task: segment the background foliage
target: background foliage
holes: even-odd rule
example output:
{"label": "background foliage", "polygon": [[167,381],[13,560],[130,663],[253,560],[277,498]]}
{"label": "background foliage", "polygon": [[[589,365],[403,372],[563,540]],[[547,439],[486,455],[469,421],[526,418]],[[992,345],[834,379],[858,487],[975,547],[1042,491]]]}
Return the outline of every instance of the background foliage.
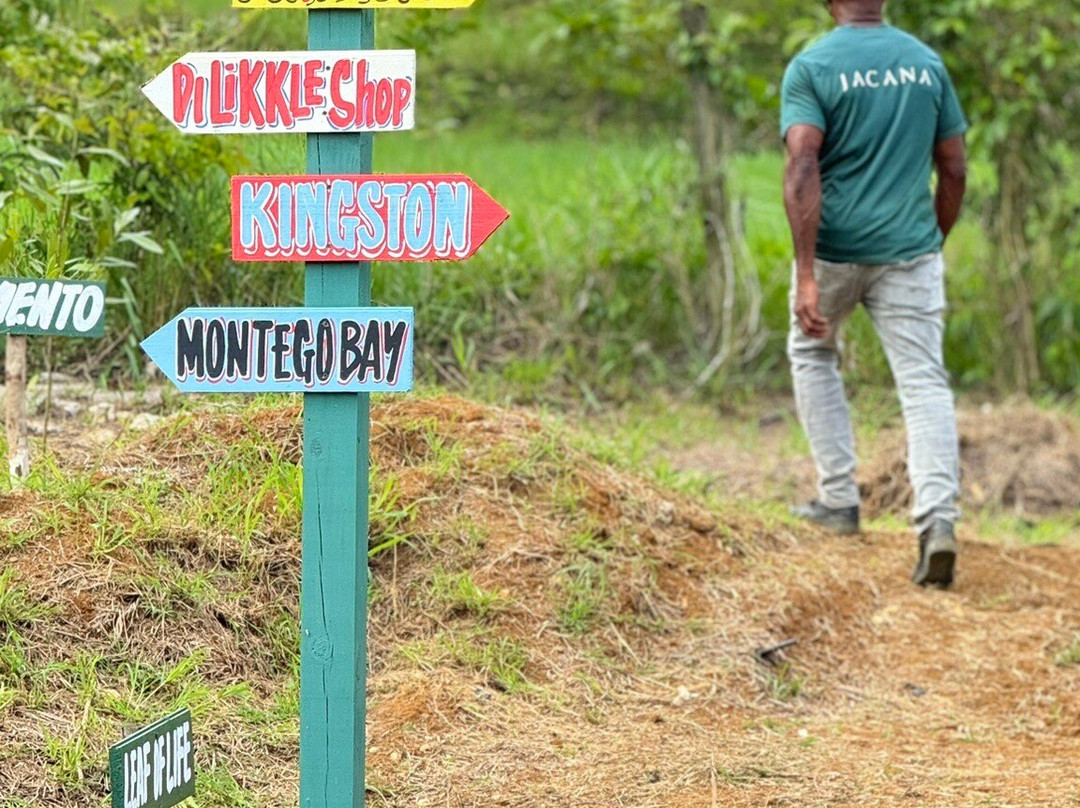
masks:
{"label": "background foliage", "polygon": [[[415,305],[422,336],[418,367],[429,379],[458,384],[490,384],[528,399],[575,389],[587,398],[627,397],[658,386],[715,393],[736,386],[787,385],[783,346],[790,247],[780,199],[781,157],[776,128],[778,86],[785,63],[807,41],[828,27],[823,5],[803,0],[650,3],[645,0],[479,0],[471,10],[380,15],[380,46],[417,48],[421,64],[416,132],[376,137],[376,166],[379,171],[463,171],[471,174],[513,212],[512,220],[467,264],[377,267],[375,297],[381,303]],[[137,88],[187,50],[304,48],[303,14],[233,11],[217,0],[87,2],[7,0],[0,16],[0,274],[80,273],[108,277],[111,299],[108,337],[99,343],[65,343],[65,363],[104,380],[143,373],[138,340],[189,304],[270,305],[300,302],[303,274],[296,266],[236,266],[229,258],[228,176],[238,171],[301,172],[303,141],[295,137],[180,137],[141,96]],[[1080,9],[1065,0],[889,0],[891,18],[943,53],[972,120],[973,180],[966,218],[948,245],[950,313],[947,341],[950,366],[962,383],[1004,390],[1069,391],[1080,381],[1078,238],[1072,224],[1080,207],[1077,159],[1080,124]],[[883,382],[888,372],[865,317],[849,325],[848,374]]]}

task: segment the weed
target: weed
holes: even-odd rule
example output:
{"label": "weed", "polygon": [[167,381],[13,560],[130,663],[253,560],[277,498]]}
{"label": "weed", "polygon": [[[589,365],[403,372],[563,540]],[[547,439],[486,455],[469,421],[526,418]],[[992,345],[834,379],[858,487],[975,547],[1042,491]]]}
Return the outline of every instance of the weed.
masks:
{"label": "weed", "polygon": [[9,568],[0,573],[0,630],[11,630],[21,626],[31,625],[55,613],[58,607],[30,597],[28,588],[15,580],[16,572],[14,568]]}
{"label": "weed", "polygon": [[271,648],[271,653],[275,664],[286,670],[294,671],[298,670],[300,658],[300,627],[295,617],[288,613],[283,613],[264,627],[266,638]]}
{"label": "weed", "polygon": [[455,655],[456,661],[474,668],[487,675],[490,683],[506,692],[519,692],[525,690],[528,684],[525,674],[525,668],[528,662],[528,654],[526,648],[518,642],[505,637],[500,637],[479,645],[458,646]]}
{"label": "weed", "polygon": [[473,553],[478,552],[483,549],[490,537],[487,527],[478,523],[471,515],[463,514],[455,519],[450,528],[456,533],[458,540],[462,542],[469,551]]}
{"label": "weed", "polygon": [[170,667],[158,668],[137,661],[120,663],[119,671],[126,679],[126,689],[130,699],[126,703],[118,698],[113,700],[112,707],[125,715],[140,714],[163,692],[177,696],[182,692],[185,684],[205,662],[208,657],[208,651],[200,649]]}
{"label": "weed", "polygon": [[563,369],[563,362],[557,358],[549,355],[540,357],[524,359],[520,358],[510,358],[502,368],[502,377],[521,397],[531,400],[541,399],[546,391],[550,389],[553,379],[557,378]]}
{"label": "weed", "polygon": [[154,560],[152,571],[132,575],[129,580],[139,598],[140,604],[147,614],[165,620],[175,618],[177,611],[200,608],[213,601],[219,596],[208,571],[185,571],[168,559],[159,557]]}
{"label": "weed", "polygon": [[463,454],[463,447],[461,443],[439,433],[437,422],[428,418],[423,424],[428,451],[424,466],[430,473],[434,481],[441,481],[453,477],[460,470]]}
{"label": "weed", "polygon": [[106,499],[99,504],[87,504],[87,512],[93,514],[93,520],[90,525],[94,532],[91,554],[94,557],[108,556],[117,550],[128,545],[134,537],[124,524],[115,518],[110,516],[110,500]]}
{"label": "weed", "polygon": [[13,628],[9,628],[4,642],[0,647],[0,683],[6,681],[16,684],[21,683],[26,677],[28,673],[28,666],[24,648],[25,641]]}
{"label": "weed", "polygon": [[571,475],[563,475],[556,480],[552,488],[551,495],[552,504],[561,512],[569,516],[575,516],[581,513],[586,504],[588,491],[585,482],[577,476]]}
{"label": "weed", "polygon": [[578,634],[585,633],[594,626],[600,616],[602,608],[608,594],[608,584],[605,570],[602,565],[590,560],[584,560],[562,570],[561,602],[557,609],[558,623],[564,630]]}
{"label": "weed", "polygon": [[450,574],[440,565],[435,572],[429,587],[431,596],[442,603],[451,611],[468,613],[483,618],[505,605],[505,597],[499,593],[480,588],[474,581],[470,572],[466,570],[455,574]]}
{"label": "weed", "polygon": [[85,733],[77,730],[68,737],[56,736],[45,730],[43,734],[45,742],[45,753],[49,760],[52,774],[60,784],[70,787],[80,784],[84,779],[83,766],[87,756],[87,742]]}
{"label": "weed", "polygon": [[[16,550],[22,547],[39,534],[40,530],[36,528],[21,529],[20,520],[16,519],[5,519],[0,522],[0,549]],[[0,451],[4,451],[1,446]]]}
{"label": "weed", "polygon": [[575,554],[585,556],[593,560],[598,561],[605,559],[609,556],[614,543],[606,528],[591,519],[585,524],[569,534],[565,541],[567,548]]}
{"label": "weed", "polygon": [[274,694],[274,715],[280,720],[294,719],[300,712],[299,675],[297,669],[286,682],[284,687]]}
{"label": "weed", "polygon": [[1053,545],[1062,544],[1076,546],[1077,529],[1080,525],[1080,518],[1074,513],[1055,515],[1033,520],[1018,517],[1014,515],[990,512],[977,514],[980,536],[1003,542],[1014,542],[1026,545]]}
{"label": "weed", "polygon": [[295,524],[299,522],[302,514],[303,484],[302,467],[295,463],[279,461],[270,465],[265,471],[264,480],[253,499],[258,501],[270,495],[274,502],[273,509],[279,524]]}
{"label": "weed", "polygon": [[1054,663],[1060,667],[1068,667],[1080,665],[1080,636],[1075,636],[1071,642],[1063,649],[1056,654]]}
{"label": "weed", "polygon": [[416,500],[403,504],[401,495],[399,478],[394,474],[381,472],[373,465],[370,476],[373,481],[381,478],[381,485],[373,486],[369,515],[370,535],[368,557],[372,558],[405,542],[412,538],[413,533],[406,528],[414,520],[418,506],[425,500]]}
{"label": "weed", "polygon": [[769,673],[766,680],[766,687],[769,695],[777,701],[786,702],[795,699],[803,692],[805,685],[805,679],[793,671],[790,663],[785,662]]}
{"label": "weed", "polygon": [[225,531],[234,536],[244,545],[248,545],[264,525],[264,515],[261,509],[264,490],[253,496],[252,487],[252,468],[265,469],[265,462],[245,462],[244,453],[241,448],[221,462],[211,465],[207,472],[208,490],[197,492],[189,503],[198,515],[198,525]]}
{"label": "weed", "polygon": [[197,798],[192,801],[193,808],[254,808],[258,804],[254,796],[240,785],[228,770],[223,765],[215,765],[208,769],[199,769],[196,773],[196,790]]}
{"label": "weed", "polygon": [[443,632],[430,641],[423,641],[401,646],[402,655],[423,669],[430,670],[447,663],[463,666],[483,675],[490,685],[508,693],[523,692],[531,687],[524,672],[529,660],[527,649],[520,643],[504,636],[495,636],[485,629],[469,632]]}

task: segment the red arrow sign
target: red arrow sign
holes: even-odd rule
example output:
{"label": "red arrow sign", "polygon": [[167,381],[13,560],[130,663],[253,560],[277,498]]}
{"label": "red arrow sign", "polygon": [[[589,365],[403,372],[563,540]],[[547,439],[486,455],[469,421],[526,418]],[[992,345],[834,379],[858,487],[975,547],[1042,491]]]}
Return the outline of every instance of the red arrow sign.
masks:
{"label": "red arrow sign", "polygon": [[321,175],[317,176],[238,176],[232,178],[233,259],[240,261],[417,261],[460,260],[470,257],[510,214],[465,175]]}

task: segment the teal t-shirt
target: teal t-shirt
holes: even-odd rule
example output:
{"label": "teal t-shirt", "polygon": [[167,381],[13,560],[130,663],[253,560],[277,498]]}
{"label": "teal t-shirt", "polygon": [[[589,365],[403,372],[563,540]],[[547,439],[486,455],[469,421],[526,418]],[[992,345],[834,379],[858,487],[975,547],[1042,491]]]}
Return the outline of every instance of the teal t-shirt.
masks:
{"label": "teal t-shirt", "polygon": [[816,255],[827,262],[880,264],[904,261],[940,249],[943,238],[937,223],[930,184],[934,145],[964,133],[968,126],[945,67],[936,53],[916,38],[889,25],[865,27],[841,26],[794,57],[784,76],[781,98],[781,130],[784,138],[792,125],[809,123],[825,132],[820,158],[823,200]]}

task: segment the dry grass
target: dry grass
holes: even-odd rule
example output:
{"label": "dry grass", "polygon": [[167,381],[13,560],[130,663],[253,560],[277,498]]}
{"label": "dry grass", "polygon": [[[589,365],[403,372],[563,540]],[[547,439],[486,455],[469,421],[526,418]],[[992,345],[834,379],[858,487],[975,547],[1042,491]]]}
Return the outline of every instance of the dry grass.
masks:
{"label": "dry grass", "polygon": [[[985,543],[967,532],[958,582],[950,592],[924,591],[906,583],[915,552],[910,534],[883,532],[833,538],[737,504],[714,509],[593,459],[532,415],[448,398],[394,399],[373,411],[374,486],[389,507],[374,513],[372,544],[387,547],[374,557],[370,626],[368,801],[372,806],[865,806],[1076,805],[1080,718],[1075,696],[1080,671],[1069,652],[1080,631],[1080,553],[1068,547],[1014,548]],[[295,639],[299,548],[297,516],[259,482],[299,459],[299,412],[288,408],[196,415],[165,423],[97,466],[81,499],[60,504],[39,491],[0,497],[0,520],[22,538],[0,554],[30,603],[8,627],[21,637],[22,667],[0,654],[0,795],[43,806],[97,805],[105,793],[105,751],[125,725],[185,702],[196,707],[201,805],[292,806],[296,800]],[[196,496],[210,503],[214,480],[242,462],[259,519],[240,537],[235,522],[207,517],[185,525],[168,516]],[[766,664],[753,651],[789,639],[798,640]],[[63,751],[80,739],[79,765],[66,775]],[[101,544],[102,525],[121,525],[117,541]]]}

